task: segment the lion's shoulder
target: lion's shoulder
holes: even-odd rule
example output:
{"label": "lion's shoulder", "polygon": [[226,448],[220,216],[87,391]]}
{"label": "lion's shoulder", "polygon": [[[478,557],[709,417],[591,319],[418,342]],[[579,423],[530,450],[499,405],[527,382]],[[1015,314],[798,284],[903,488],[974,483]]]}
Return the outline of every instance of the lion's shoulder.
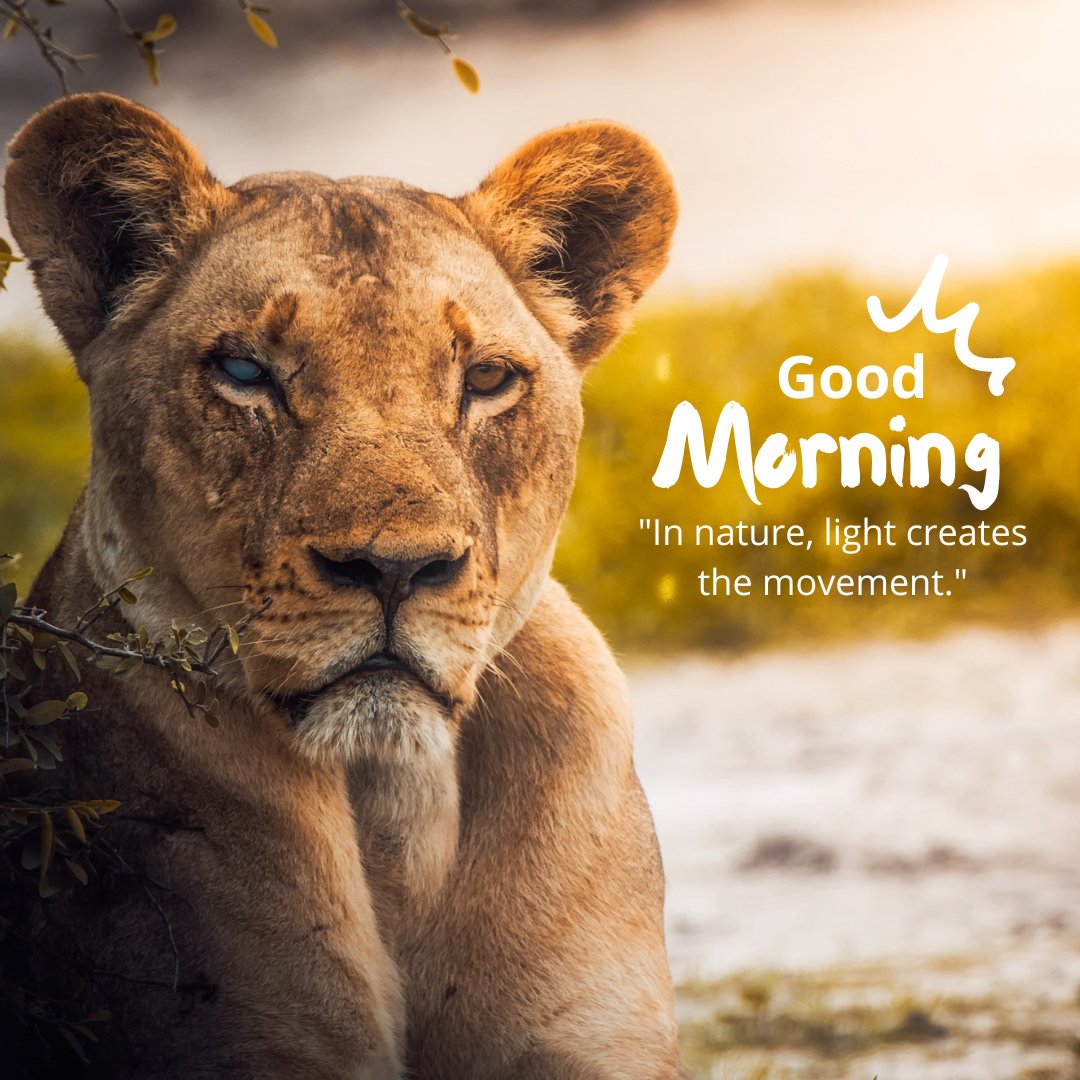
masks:
{"label": "lion's shoulder", "polygon": [[574,772],[629,768],[632,755],[632,718],[627,682],[603,636],[557,581],[549,578],[529,619],[489,670],[481,690],[477,724],[491,736],[493,728],[514,747],[514,755],[539,760],[548,755]]}

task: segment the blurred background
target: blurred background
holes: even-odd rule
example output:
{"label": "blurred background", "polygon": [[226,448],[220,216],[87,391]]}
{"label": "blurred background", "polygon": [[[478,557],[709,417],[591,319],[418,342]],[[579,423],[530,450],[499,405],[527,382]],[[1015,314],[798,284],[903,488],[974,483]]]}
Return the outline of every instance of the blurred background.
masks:
{"label": "blurred background", "polygon": [[[1080,326],[1080,6],[1065,0],[784,0],[702,3],[417,1],[420,14],[461,32],[452,47],[480,72],[480,95],[465,93],[436,45],[409,31],[388,2],[279,1],[268,15],[281,47],[262,46],[230,0],[122,4],[137,30],[170,11],[180,28],[160,46],[158,87],[103,6],[87,1],[44,10],[58,41],[96,55],[70,86],[127,93],[163,113],[195,141],[222,180],[280,168],[391,175],[452,195],[469,189],[501,158],[538,131],[580,118],[609,117],[642,130],[671,163],[683,208],[672,261],[626,339],[590,376],[578,483],[555,570],[618,649],[629,672],[638,728],[638,762],[657,820],[669,878],[669,939],[688,1056],[704,1075],[742,1080],[889,1078],[920,1080],[1077,1080],[1080,1024],[1080,735],[1080,545],[1076,348]],[[943,432],[961,450],[978,430],[1001,440],[1002,494],[984,514],[954,487],[841,489],[834,468],[811,491],[791,484],[752,506],[733,476],[706,492],[687,479],[667,492],[650,485],[673,406],[689,397],[709,431],[726,400],[748,408],[755,445],[771,432],[887,435],[890,416],[902,411],[910,433]],[[87,450],[85,395],[38,307],[25,266],[15,265],[0,296],[0,547],[23,553],[15,575],[24,588],[54,542],[83,480]],[[814,535],[824,518],[1026,525],[1026,547],[793,553],[788,549],[652,549],[637,521],[803,524]],[[697,596],[696,572],[716,566],[722,574],[967,571],[967,580],[946,599],[721,600]],[[887,337],[870,325],[865,297],[878,292],[890,313],[902,307],[939,251],[951,257],[940,311],[979,301],[972,348],[1018,360],[1000,399],[921,326]],[[776,385],[777,366],[795,352],[850,366],[908,364],[914,351],[926,352],[925,401],[790,401]],[[4,140],[59,87],[24,32],[0,43],[0,135]]]}

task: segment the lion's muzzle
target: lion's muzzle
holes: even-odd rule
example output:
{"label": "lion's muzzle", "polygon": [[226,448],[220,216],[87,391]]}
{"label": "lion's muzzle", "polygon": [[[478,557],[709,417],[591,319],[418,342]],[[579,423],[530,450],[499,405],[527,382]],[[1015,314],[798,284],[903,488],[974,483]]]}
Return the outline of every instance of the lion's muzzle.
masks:
{"label": "lion's muzzle", "polygon": [[443,550],[417,555],[389,557],[385,554],[376,554],[373,546],[345,551],[322,551],[313,547],[309,549],[314,566],[322,578],[335,587],[364,589],[374,595],[381,605],[388,632],[400,604],[418,589],[436,589],[451,585],[461,576],[470,557],[470,547],[460,542],[455,550]]}

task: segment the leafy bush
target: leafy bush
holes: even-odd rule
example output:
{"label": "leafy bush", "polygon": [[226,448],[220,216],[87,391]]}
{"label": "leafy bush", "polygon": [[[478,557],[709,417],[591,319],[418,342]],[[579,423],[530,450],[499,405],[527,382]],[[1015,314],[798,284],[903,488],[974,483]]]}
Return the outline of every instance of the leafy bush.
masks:
{"label": "leafy bush", "polygon": [[[125,856],[124,845],[114,843],[107,825],[123,809],[117,800],[91,796],[73,784],[63,748],[65,723],[89,706],[80,665],[92,664],[120,681],[135,677],[144,669],[155,669],[165,676],[190,712],[215,725],[217,704],[210,685],[220,656],[238,654],[241,634],[260,612],[254,612],[234,627],[223,623],[210,632],[173,625],[163,634],[151,635],[143,626],[130,633],[112,632],[99,641],[93,636],[96,623],[109,609],[137,602],[133,587],[152,571],[147,567],[104,595],[71,625],[56,625],[45,612],[18,602],[15,582],[0,586],[0,1039],[10,1076],[66,1075],[64,1061],[90,1062],[98,1030],[112,1018],[100,970],[84,951],[63,902],[88,888],[109,896],[119,880],[137,885],[161,913],[151,890],[159,887]],[[107,707],[94,719],[108,724]]]}

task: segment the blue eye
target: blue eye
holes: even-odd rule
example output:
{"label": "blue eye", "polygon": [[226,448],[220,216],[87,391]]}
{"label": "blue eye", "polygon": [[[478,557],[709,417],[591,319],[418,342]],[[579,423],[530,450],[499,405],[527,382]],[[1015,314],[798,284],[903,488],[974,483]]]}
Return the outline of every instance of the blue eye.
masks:
{"label": "blue eye", "polygon": [[265,369],[257,363],[248,359],[237,357],[222,357],[217,360],[217,364],[224,374],[237,383],[245,385],[253,385],[267,381],[269,377]]}

